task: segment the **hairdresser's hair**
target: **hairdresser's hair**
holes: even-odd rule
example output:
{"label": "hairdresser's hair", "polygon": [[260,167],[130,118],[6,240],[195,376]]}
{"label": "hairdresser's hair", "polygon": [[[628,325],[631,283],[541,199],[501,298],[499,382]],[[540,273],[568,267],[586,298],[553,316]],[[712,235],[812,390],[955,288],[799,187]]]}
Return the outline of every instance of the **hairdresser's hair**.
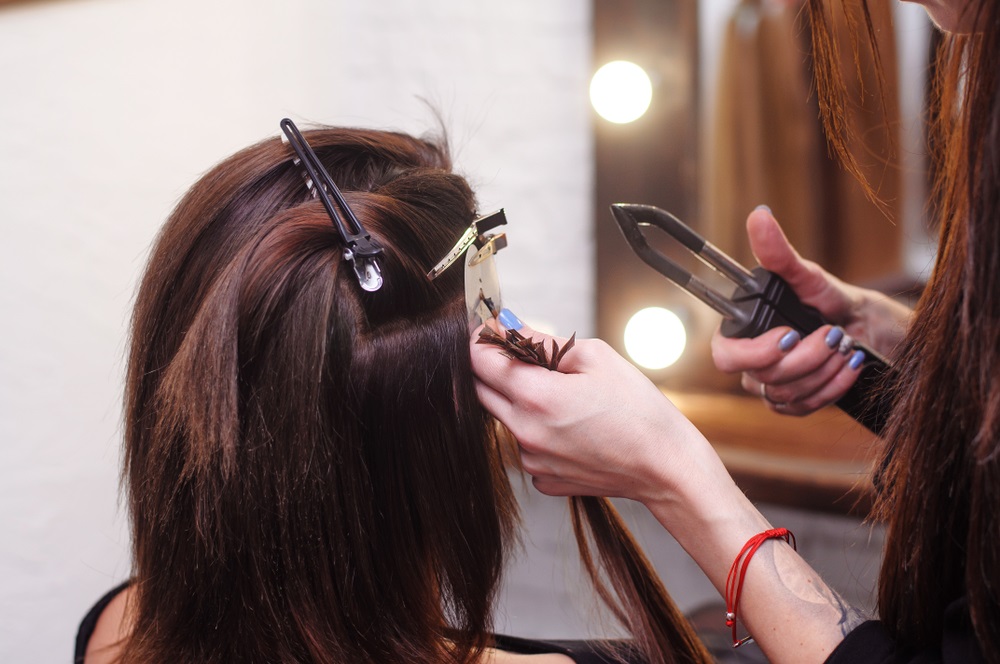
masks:
{"label": "hairdresser's hair", "polygon": [[[907,648],[939,646],[948,604],[966,595],[976,636],[988,661],[1000,661],[1000,277],[1000,4],[993,0],[969,0],[964,19],[974,27],[972,34],[943,36],[937,52],[931,99],[930,142],[935,182],[933,199],[941,233],[937,261],[899,355],[899,382],[891,388],[896,401],[886,435],[883,487],[875,513],[887,522],[887,540],[879,587],[879,612],[887,628]],[[824,40],[824,0],[810,0],[814,31]],[[829,100],[836,92],[818,75],[820,95]],[[834,116],[843,105],[828,100],[823,111]],[[831,130],[830,141],[844,149],[843,138]],[[864,7],[866,0],[844,0],[845,6]],[[816,65],[830,69],[830,57]],[[836,128],[835,118],[828,118],[827,127]]]}
{"label": "hairdresser's hair", "polygon": [[[273,138],[241,151],[207,173],[181,201],[157,239],[136,300],[127,377],[124,473],[134,546],[133,627],[123,646],[123,662],[470,662],[488,645],[491,610],[506,553],[514,539],[517,515],[496,426],[475,398],[461,268],[453,268],[432,282],[423,276],[447,252],[475,216],[475,198],[465,179],[453,173],[445,144],[391,132],[326,128],[304,133],[364,226],[384,248],[382,289],[363,292],[343,254],[343,244],[321,203],[310,196],[290,147]],[[708,660],[612,512],[590,516],[602,562],[589,565],[599,583],[605,574],[619,594],[607,595],[651,662]]]}

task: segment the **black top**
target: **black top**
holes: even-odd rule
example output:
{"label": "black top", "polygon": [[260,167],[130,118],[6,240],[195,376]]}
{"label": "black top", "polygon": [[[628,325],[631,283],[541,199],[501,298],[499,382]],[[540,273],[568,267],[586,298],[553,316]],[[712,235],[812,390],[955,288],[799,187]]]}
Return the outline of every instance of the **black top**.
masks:
{"label": "black top", "polygon": [[883,625],[876,621],[866,622],[848,634],[826,661],[827,664],[977,664],[986,662],[975,637],[969,614],[967,599],[963,598],[949,605],[945,610],[942,640],[939,648],[917,652],[909,652],[899,649]]}
{"label": "black top", "polygon": [[626,652],[617,651],[622,659],[611,658],[607,653],[607,647],[610,642],[574,640],[542,641],[525,639],[503,635],[494,635],[494,647],[498,650],[520,654],[535,654],[558,653],[569,657],[578,664],[641,664],[642,660],[628,657]]}
{"label": "black top", "polygon": [[[494,635],[494,646],[499,650],[520,654],[535,654],[556,653],[566,655],[578,664],[619,664],[621,660],[611,659],[602,653],[602,642],[586,641],[541,641],[524,639],[502,635]],[[110,602],[129,585],[130,581],[126,581],[104,595],[88,612],[81,622],[76,639],[74,660],[74,664],[82,664],[88,644],[101,614]],[[641,664],[637,659],[633,664]]]}

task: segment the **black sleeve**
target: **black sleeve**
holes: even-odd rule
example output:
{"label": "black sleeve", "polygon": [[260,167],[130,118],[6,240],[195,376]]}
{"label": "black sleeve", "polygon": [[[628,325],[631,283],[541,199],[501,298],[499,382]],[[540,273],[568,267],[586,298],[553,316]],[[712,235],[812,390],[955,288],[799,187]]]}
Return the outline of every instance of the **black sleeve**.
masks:
{"label": "black sleeve", "polygon": [[827,659],[825,664],[894,664],[900,661],[897,657],[894,643],[890,636],[881,623],[876,621],[867,621],[850,632]]}
{"label": "black sleeve", "polygon": [[986,660],[976,639],[970,618],[967,600],[963,598],[948,605],[944,615],[944,626],[940,645],[932,649],[909,651],[901,649],[881,623],[874,620],[864,623],[847,635],[841,643],[827,659],[827,664],[985,664]]}

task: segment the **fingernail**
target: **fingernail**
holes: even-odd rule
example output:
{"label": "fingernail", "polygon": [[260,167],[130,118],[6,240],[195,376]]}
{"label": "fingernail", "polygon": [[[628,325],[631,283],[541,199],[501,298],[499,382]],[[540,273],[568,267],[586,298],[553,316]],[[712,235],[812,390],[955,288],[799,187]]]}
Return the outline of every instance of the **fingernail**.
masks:
{"label": "fingernail", "polygon": [[522,321],[512,312],[506,308],[502,308],[498,316],[499,321],[506,329],[518,330],[523,327]]}
{"label": "fingernail", "polygon": [[773,213],[770,207],[764,204],[763,204],[756,206],[755,210],[764,210],[766,211],[773,216]]}
{"label": "fingernail", "polygon": [[848,363],[849,367],[853,370],[857,370],[861,366],[865,359],[865,353],[860,350],[856,350],[852,356]]}
{"label": "fingernail", "polygon": [[791,330],[784,335],[780,340],[778,345],[781,351],[786,352],[790,350],[800,341],[801,337],[797,331]]}
{"label": "fingernail", "polygon": [[831,328],[831,329],[826,336],[825,341],[829,348],[836,348],[844,336],[844,330],[838,326]]}

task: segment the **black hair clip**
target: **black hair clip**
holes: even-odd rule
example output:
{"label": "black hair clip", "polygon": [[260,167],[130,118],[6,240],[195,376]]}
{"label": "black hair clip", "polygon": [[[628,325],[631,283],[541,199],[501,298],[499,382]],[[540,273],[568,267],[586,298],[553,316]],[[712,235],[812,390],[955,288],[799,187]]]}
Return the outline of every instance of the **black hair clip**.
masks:
{"label": "black hair clip", "polygon": [[[307,183],[315,195],[318,195],[335,226],[343,238],[345,245],[344,257],[351,263],[361,288],[366,291],[377,291],[383,284],[380,266],[376,258],[384,249],[367,233],[348,205],[341,192],[315,153],[306,141],[292,120],[286,118],[281,121],[280,126],[310,179]],[[331,194],[345,216],[343,218],[330,198]]]}

